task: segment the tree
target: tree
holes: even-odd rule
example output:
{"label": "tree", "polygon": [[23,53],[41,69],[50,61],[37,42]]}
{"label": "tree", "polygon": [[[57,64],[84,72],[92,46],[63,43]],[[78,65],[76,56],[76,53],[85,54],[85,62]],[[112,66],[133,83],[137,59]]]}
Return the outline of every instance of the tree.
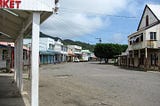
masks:
{"label": "tree", "polygon": [[105,63],[108,63],[108,59],[115,58],[113,57],[122,53],[120,52],[124,52],[127,48],[129,46],[125,45],[114,44],[108,43],[110,44],[96,44],[95,48],[94,49],[94,53],[96,57],[100,58],[100,60],[104,58],[105,59]]}

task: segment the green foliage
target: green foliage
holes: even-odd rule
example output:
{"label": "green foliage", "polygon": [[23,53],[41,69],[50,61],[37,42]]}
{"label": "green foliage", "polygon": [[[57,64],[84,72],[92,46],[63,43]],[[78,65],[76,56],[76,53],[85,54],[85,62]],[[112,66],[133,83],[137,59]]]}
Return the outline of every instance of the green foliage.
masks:
{"label": "green foliage", "polygon": [[110,44],[97,44],[94,49],[94,53],[96,57],[101,58],[109,59],[113,58],[117,55],[120,55],[122,51],[123,53],[127,48],[129,46],[125,45],[115,44],[108,43]]}

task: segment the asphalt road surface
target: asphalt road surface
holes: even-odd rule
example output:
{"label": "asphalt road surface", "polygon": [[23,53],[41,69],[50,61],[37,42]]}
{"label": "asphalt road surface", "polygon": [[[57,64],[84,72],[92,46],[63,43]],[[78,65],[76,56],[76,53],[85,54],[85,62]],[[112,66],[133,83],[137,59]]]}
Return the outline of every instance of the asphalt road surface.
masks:
{"label": "asphalt road surface", "polygon": [[[46,65],[40,67],[40,106],[160,106],[160,72],[145,72],[137,71],[122,69],[116,66],[108,65],[101,65],[97,63],[93,62],[87,62],[85,63],[68,63],[53,65]],[[29,89],[29,85],[26,84],[25,87]]]}

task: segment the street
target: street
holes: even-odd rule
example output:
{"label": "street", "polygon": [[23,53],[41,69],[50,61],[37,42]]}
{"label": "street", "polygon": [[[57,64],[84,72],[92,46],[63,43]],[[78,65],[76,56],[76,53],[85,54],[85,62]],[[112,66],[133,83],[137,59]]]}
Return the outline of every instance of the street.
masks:
{"label": "street", "polygon": [[[110,65],[99,64],[95,62],[87,62],[85,63],[68,63],[53,65],[45,65],[40,67],[40,86],[39,84],[40,92],[40,106],[160,106],[160,72],[145,72],[137,71],[122,69],[116,66]],[[25,82],[25,89],[29,91],[29,83]]]}

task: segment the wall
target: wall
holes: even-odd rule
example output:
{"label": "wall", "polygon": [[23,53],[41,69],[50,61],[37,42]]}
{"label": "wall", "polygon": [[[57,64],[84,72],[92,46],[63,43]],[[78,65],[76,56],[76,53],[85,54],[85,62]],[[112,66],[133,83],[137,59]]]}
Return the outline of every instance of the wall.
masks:
{"label": "wall", "polygon": [[59,39],[56,43],[55,41],[55,46],[54,50],[59,52],[63,51],[61,50],[63,45],[61,41]]}
{"label": "wall", "polygon": [[157,25],[156,25],[146,30],[146,40],[150,40],[150,32],[157,32],[157,40],[160,40],[160,35],[159,37],[160,33],[160,24],[159,24]]}
{"label": "wall", "polygon": [[[159,48],[160,46],[160,24],[159,24],[154,26],[150,28],[148,28],[148,29],[144,31],[140,31],[136,33],[132,34],[134,35],[129,36],[128,41],[128,46],[129,50],[136,50],[141,49],[147,47],[148,47],[147,44],[148,41],[150,41],[150,32],[156,32],[157,36],[156,35],[157,41],[153,41],[154,47],[152,48]],[[139,33],[143,33],[143,42],[141,42],[130,45],[130,41],[129,43],[130,38],[136,35],[137,34],[141,34]]]}
{"label": "wall", "polygon": [[2,60],[2,53],[3,49],[1,47],[0,50],[0,69],[3,68],[7,67],[6,66],[6,61],[4,60]]}
{"label": "wall", "polygon": [[73,45],[69,45],[67,46],[73,50],[73,53],[76,53],[81,54],[82,47],[81,46]]}
{"label": "wall", "polygon": [[47,51],[49,47],[48,38],[40,38],[39,41],[39,47],[40,51]]}
{"label": "wall", "polygon": [[142,18],[141,24],[139,28],[140,29],[146,27],[146,17],[148,14],[149,18],[149,25],[154,23],[158,21],[147,7],[146,10]]}

